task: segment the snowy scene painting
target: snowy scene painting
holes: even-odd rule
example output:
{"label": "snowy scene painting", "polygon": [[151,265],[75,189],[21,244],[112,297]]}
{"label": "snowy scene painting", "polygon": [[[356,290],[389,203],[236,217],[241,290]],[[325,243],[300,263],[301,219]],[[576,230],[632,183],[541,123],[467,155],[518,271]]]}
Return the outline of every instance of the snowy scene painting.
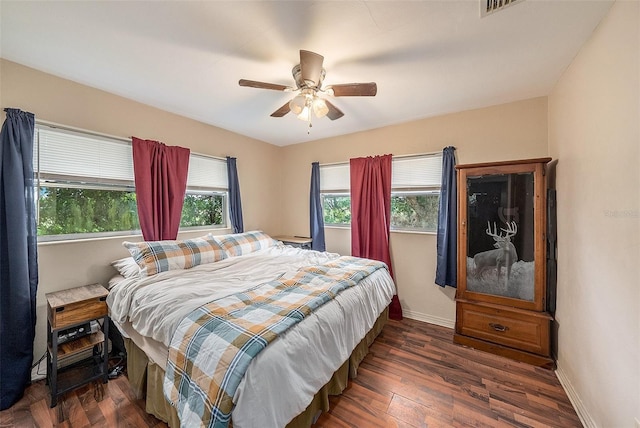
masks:
{"label": "snowy scene painting", "polygon": [[506,278],[504,269],[499,275],[496,267],[481,272],[476,275],[474,259],[471,257],[467,257],[467,289],[471,291],[520,299],[530,301],[534,301],[534,262],[518,261],[512,265],[509,278]]}
{"label": "snowy scene painting", "polygon": [[506,297],[528,301],[534,301],[535,283],[534,213],[534,182],[532,173],[517,173],[467,177],[467,234],[466,287],[467,291]]}

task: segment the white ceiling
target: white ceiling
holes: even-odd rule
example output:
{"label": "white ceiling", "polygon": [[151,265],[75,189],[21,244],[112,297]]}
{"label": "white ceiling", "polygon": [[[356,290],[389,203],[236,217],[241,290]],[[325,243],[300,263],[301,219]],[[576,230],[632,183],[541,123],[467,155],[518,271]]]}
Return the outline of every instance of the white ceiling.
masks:
{"label": "white ceiling", "polygon": [[[611,6],[609,0],[524,1],[481,19],[479,1],[236,1],[163,2],[105,1],[38,2],[1,0],[0,54],[3,58],[279,146],[335,136],[447,113],[546,95]],[[379,93],[374,97],[341,97],[330,100],[346,114],[340,120],[316,119],[308,136],[306,124],[290,114],[278,119],[268,116],[293,96],[289,93],[238,86],[239,78],[294,86],[291,69],[298,62],[300,48],[323,54],[326,71],[325,85],[376,81]]]}

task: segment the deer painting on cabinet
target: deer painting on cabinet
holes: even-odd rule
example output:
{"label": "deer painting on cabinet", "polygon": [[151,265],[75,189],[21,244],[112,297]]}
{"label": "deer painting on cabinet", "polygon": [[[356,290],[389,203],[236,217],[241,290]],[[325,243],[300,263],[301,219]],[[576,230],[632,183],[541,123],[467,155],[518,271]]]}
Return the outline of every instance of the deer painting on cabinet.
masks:
{"label": "deer painting on cabinet", "polygon": [[502,267],[505,267],[504,285],[508,284],[512,266],[517,260],[517,254],[515,246],[510,239],[517,234],[517,224],[513,221],[506,223],[506,228],[500,228],[501,232],[499,233],[495,222],[491,229],[491,224],[487,222],[486,234],[494,239],[494,249],[478,253],[473,257],[474,265],[474,275],[480,279],[485,271],[495,268],[498,279],[500,279],[502,272]]}

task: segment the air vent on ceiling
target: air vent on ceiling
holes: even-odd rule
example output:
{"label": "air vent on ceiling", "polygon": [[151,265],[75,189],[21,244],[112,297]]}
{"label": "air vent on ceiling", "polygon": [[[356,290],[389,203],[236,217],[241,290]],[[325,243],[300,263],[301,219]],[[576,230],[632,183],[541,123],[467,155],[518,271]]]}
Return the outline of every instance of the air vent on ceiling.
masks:
{"label": "air vent on ceiling", "polygon": [[484,17],[514,4],[520,3],[525,0],[480,0],[480,13],[481,17]]}

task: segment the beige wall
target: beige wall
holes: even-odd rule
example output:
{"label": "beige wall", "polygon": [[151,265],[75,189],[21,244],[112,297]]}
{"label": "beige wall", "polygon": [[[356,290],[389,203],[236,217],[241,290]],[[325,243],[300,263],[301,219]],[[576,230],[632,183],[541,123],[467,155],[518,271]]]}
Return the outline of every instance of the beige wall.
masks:
{"label": "beige wall", "polygon": [[[395,155],[436,152],[440,152],[445,146],[452,145],[457,148],[458,163],[469,163],[540,157],[547,156],[547,98],[543,97],[513,103],[426,119],[355,134],[284,147],[281,151],[281,160],[283,167],[281,206],[288,208],[282,211],[282,231],[288,234],[309,235],[309,190],[311,162],[327,163],[345,161],[354,157],[391,153]],[[436,236],[432,234],[423,234],[392,232],[390,241],[393,265],[398,289],[405,316],[416,319],[453,327],[455,318],[454,289],[448,287],[444,289],[434,284],[436,256]],[[327,250],[346,254],[350,254],[350,230],[326,228]]]}
{"label": "beige wall", "polygon": [[[13,107],[32,112],[39,119],[122,137],[134,136],[162,141],[167,144],[188,147],[194,152],[217,156],[234,156],[238,158],[238,171],[243,202],[244,225],[246,230],[261,229],[269,233],[279,233],[279,207],[273,203],[280,186],[280,163],[278,147],[154,108],[108,93],[63,79],[4,60],[0,60],[0,102],[3,107]],[[113,272],[108,263],[127,254],[121,244],[123,237],[106,239],[58,243],[39,244],[39,285],[37,297],[37,331],[34,357],[39,358],[45,351],[46,313],[45,293],[96,282],[106,285]],[[197,236],[207,233],[201,231],[180,236]]]}
{"label": "beige wall", "polygon": [[574,394],[574,403],[586,426],[622,427],[640,426],[640,143],[640,93],[639,44],[640,10],[638,1],[617,1],[557,84],[549,98],[549,153],[559,160],[557,167],[558,214],[558,292],[556,317],[558,324],[558,375]]}

